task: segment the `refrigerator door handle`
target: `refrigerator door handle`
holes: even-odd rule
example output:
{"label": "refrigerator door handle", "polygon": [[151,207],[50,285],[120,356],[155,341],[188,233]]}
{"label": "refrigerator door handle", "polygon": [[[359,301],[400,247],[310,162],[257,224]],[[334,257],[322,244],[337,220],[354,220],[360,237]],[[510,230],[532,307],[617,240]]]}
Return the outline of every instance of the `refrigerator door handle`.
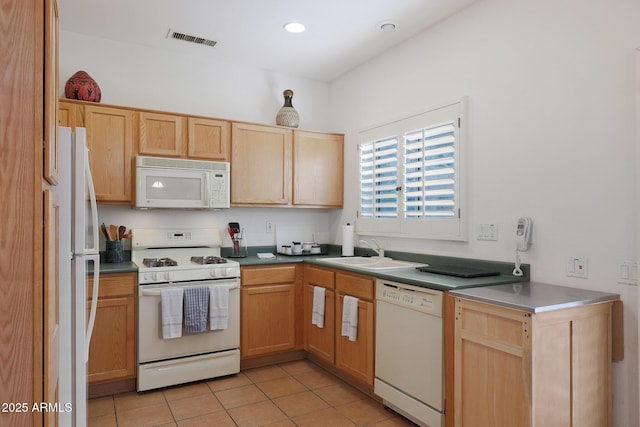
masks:
{"label": "refrigerator door handle", "polygon": [[91,210],[91,216],[93,232],[92,231],[93,247],[86,250],[86,253],[91,254],[99,254],[99,243],[98,220],[97,204],[94,184],[90,167],[88,149],[84,149],[84,159],[86,180],[89,191]]}
{"label": "refrigerator door handle", "polygon": [[90,342],[93,331],[96,315],[99,291],[100,267],[100,258],[99,254],[90,254],[83,257],[88,261],[92,260],[94,265],[93,278],[93,290],[91,300],[91,307],[86,331],[85,346],[86,344],[85,353],[85,362],[88,362]]}

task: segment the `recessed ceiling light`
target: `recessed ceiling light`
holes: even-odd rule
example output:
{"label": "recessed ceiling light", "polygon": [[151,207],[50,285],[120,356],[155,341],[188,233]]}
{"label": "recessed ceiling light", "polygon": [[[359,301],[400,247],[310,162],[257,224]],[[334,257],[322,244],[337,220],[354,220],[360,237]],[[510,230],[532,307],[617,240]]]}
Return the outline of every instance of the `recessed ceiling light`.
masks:
{"label": "recessed ceiling light", "polygon": [[385,31],[392,31],[396,29],[396,24],[390,21],[384,21],[379,24],[379,26],[380,30]]}
{"label": "recessed ceiling light", "polygon": [[289,32],[294,33],[299,33],[304,32],[306,28],[303,24],[296,22],[292,22],[284,25],[284,29]]}

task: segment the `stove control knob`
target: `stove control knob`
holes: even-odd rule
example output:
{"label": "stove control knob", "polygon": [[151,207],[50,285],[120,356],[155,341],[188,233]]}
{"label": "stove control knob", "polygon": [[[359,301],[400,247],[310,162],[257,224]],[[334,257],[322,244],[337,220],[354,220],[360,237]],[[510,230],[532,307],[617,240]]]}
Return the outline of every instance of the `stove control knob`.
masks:
{"label": "stove control knob", "polygon": [[216,278],[214,277],[218,277],[220,273],[219,269],[215,269],[215,268],[210,270],[210,276]]}
{"label": "stove control knob", "polygon": [[153,272],[152,274],[151,272],[151,280],[153,281],[157,281],[158,279],[158,274],[157,272]]}
{"label": "stove control knob", "polygon": [[225,276],[228,277],[235,277],[239,276],[239,269],[235,267],[225,268]]}
{"label": "stove control knob", "polygon": [[173,272],[169,271],[166,271],[164,275],[166,280],[170,281],[171,280],[175,277],[174,276]]}

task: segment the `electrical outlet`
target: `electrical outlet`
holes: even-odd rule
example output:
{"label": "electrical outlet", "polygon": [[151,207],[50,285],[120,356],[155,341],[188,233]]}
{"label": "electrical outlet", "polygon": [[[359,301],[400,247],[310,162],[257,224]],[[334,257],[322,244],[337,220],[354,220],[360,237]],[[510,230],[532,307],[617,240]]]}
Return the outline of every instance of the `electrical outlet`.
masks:
{"label": "electrical outlet", "polygon": [[274,226],[272,221],[271,220],[267,220],[266,223],[266,232],[269,233],[273,233],[274,230],[273,229]]}
{"label": "electrical outlet", "polygon": [[566,258],[566,275],[570,277],[587,278],[588,276],[588,261],[587,257],[583,256],[570,256]]}
{"label": "electrical outlet", "polygon": [[622,284],[637,285],[637,262],[629,260],[619,263],[618,272],[618,283]]}

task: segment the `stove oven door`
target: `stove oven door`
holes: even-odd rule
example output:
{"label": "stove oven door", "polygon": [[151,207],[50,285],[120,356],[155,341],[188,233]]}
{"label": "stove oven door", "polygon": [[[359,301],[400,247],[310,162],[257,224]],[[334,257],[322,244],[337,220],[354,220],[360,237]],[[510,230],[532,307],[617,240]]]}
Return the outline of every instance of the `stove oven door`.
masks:
{"label": "stove oven door", "polygon": [[[210,353],[239,348],[240,336],[240,280],[236,278],[197,282],[172,283],[147,285],[139,285],[138,326],[138,363],[143,363]],[[227,329],[221,330],[208,330],[202,333],[188,334],[183,331],[182,338],[162,339],[161,308],[160,290],[164,288],[213,286],[218,285],[233,285],[229,292],[229,316]]]}

